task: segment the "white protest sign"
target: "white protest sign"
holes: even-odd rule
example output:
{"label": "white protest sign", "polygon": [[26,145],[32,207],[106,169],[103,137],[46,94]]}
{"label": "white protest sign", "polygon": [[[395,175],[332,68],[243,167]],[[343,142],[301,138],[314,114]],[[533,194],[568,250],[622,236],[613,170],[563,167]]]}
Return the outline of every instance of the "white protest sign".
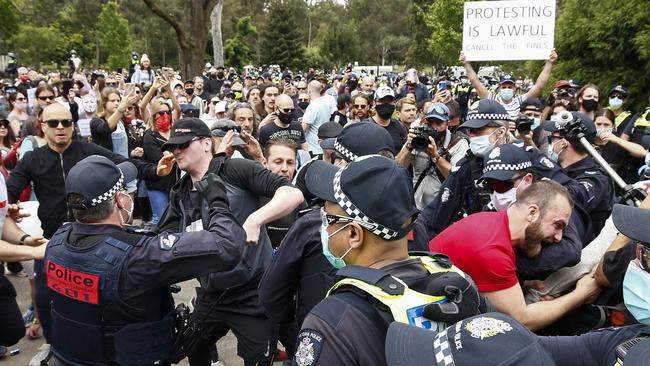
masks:
{"label": "white protest sign", "polygon": [[91,119],[80,119],[77,121],[77,125],[79,129],[80,134],[84,137],[91,136],[91,134],[90,123]]}
{"label": "white protest sign", "polygon": [[515,1],[477,1],[464,3],[463,45],[462,49],[468,61],[519,60],[547,60],[554,46],[555,15],[556,9],[555,0],[517,0]]}
{"label": "white protest sign", "polygon": [[27,89],[27,93],[28,105],[35,105],[36,103],[36,98],[35,94],[37,89],[36,87],[32,88]]}

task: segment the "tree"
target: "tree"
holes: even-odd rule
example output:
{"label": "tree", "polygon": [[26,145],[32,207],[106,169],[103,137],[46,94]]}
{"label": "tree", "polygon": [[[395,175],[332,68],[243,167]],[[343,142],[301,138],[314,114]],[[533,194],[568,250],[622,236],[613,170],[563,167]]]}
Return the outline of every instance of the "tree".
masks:
{"label": "tree", "polygon": [[19,21],[18,11],[12,2],[8,0],[0,0],[0,45],[1,45],[14,34],[15,34],[18,29]]}
{"label": "tree", "polygon": [[246,37],[257,32],[256,27],[251,22],[251,17],[247,16],[240,19],[237,24],[237,32],[234,37],[227,40],[224,51],[226,62],[228,66],[241,70],[244,66],[250,62],[250,48],[246,41]]}
{"label": "tree", "polygon": [[103,5],[97,21],[97,30],[101,46],[108,56],[108,64],[109,68],[114,69],[128,66],[130,58],[130,54],[131,42],[129,32],[128,22],[120,13],[118,4],[115,0],[111,0]]}
{"label": "tree", "polygon": [[300,0],[271,0],[268,12],[268,22],[262,35],[261,50],[262,62],[267,65],[272,64],[277,64],[286,69],[286,67],[296,69],[302,67],[304,62],[304,51],[301,45],[302,38],[298,29],[300,26],[299,19],[305,19],[306,15],[304,2]]}
{"label": "tree", "polygon": [[223,8],[223,2],[219,1],[215,6],[212,11],[211,17],[212,33],[212,37],[214,60],[214,64],[218,66],[224,66],[224,52],[222,35],[221,26],[222,12]]}
{"label": "tree", "polygon": [[186,78],[190,78],[197,75],[201,75],[203,68],[206,55],[205,50],[208,38],[208,27],[212,10],[220,0],[195,0],[189,1],[183,12],[179,13],[175,11],[171,12],[161,9],[157,1],[151,0],[142,0],[151,10],[155,14],[169,24],[175,31],[181,53],[181,61],[180,70],[182,75]]}
{"label": "tree", "polygon": [[411,36],[411,44],[408,49],[406,55],[406,63],[412,66],[430,66],[435,58],[429,47],[428,39],[433,30],[427,21],[427,12],[432,1],[430,0],[414,0],[411,10],[408,22]]}
{"label": "tree", "polygon": [[328,25],[330,31],[324,30],[318,33],[325,35],[319,43],[321,52],[325,58],[329,60],[338,67],[353,62],[358,59],[360,51],[360,43],[358,35],[358,31],[354,22],[350,20],[340,20],[335,17],[336,23]]}
{"label": "tree", "polygon": [[457,63],[459,53],[462,48],[462,38],[463,26],[462,22],[464,9],[463,6],[464,0],[437,0],[430,5],[426,13],[425,20],[428,26],[432,31],[430,36],[427,41],[428,49],[431,55],[435,55],[436,59],[430,60],[431,64],[437,64],[437,66],[449,66]]}

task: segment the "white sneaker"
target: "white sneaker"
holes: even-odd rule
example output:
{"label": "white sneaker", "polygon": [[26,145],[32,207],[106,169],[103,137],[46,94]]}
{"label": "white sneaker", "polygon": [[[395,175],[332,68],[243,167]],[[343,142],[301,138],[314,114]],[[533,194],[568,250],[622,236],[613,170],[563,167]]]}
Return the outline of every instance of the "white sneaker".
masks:
{"label": "white sneaker", "polygon": [[31,360],[29,364],[29,366],[41,366],[41,362],[46,360],[48,357],[50,353],[51,348],[50,344],[45,343],[40,348],[39,346],[39,351]]}
{"label": "white sneaker", "polygon": [[224,363],[220,361],[215,361],[217,362],[213,362],[212,361],[211,366],[225,366],[225,364]]}

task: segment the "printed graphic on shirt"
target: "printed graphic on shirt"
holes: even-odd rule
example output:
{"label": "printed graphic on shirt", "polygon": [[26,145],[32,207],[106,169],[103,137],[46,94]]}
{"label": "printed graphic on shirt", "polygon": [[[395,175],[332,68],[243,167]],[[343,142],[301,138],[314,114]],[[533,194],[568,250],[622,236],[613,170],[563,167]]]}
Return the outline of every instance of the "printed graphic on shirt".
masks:
{"label": "printed graphic on shirt", "polygon": [[298,344],[295,355],[295,360],[298,366],[309,366],[315,364],[320,354],[324,340],[322,335],[318,332],[314,330],[307,329],[302,331],[298,336]]}
{"label": "printed graphic on shirt", "polygon": [[49,259],[46,265],[47,286],[52,290],[64,296],[80,301],[93,304],[98,304],[99,275],[73,270],[56,263]]}
{"label": "printed graphic on shirt", "polygon": [[164,250],[170,250],[173,246],[177,238],[177,237],[171,234],[164,234],[159,237],[160,248]]}
{"label": "printed graphic on shirt", "polygon": [[498,334],[505,334],[513,329],[511,325],[501,320],[487,317],[479,317],[472,320],[465,325],[465,328],[470,334],[473,338],[481,339],[489,338],[494,336]]}

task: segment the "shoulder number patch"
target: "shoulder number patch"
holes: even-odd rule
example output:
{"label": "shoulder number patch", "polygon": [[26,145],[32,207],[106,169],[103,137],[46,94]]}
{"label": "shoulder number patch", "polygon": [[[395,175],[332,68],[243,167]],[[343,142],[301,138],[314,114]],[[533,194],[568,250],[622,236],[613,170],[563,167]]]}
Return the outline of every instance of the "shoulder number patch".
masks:
{"label": "shoulder number patch", "polygon": [[318,359],[324,342],[324,338],[320,333],[314,330],[307,329],[300,332],[297,338],[297,346],[295,356],[295,360],[298,366],[309,366],[314,364]]}

